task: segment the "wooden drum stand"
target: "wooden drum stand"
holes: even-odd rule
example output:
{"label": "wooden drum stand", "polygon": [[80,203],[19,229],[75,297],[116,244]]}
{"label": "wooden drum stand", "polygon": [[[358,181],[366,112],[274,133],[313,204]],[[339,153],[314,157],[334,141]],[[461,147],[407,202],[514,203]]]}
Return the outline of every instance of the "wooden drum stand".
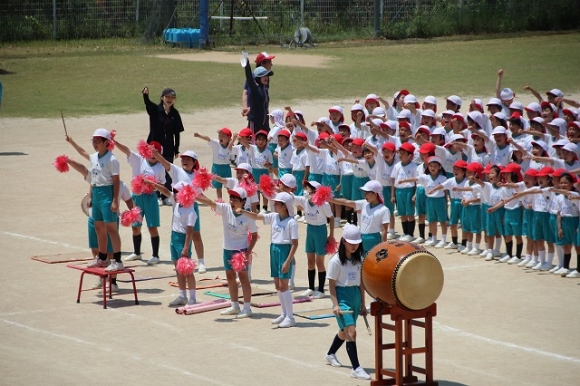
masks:
{"label": "wooden drum stand", "polygon": [[[436,314],[436,303],[424,309],[416,311],[408,311],[397,306],[391,306],[382,302],[371,302],[371,315],[375,317],[375,379],[371,381],[371,385],[406,385],[419,384],[437,386],[438,382],[433,381],[432,319]],[[425,347],[412,347],[412,326],[424,328],[425,342]],[[383,351],[395,349],[395,371],[383,369]],[[425,369],[412,365],[412,354],[425,354]],[[383,344],[383,330],[395,331],[395,343]],[[426,378],[425,382],[419,382],[417,376],[413,375],[413,372],[424,374]],[[389,315],[394,324],[383,323],[383,315]],[[416,319],[425,319],[424,323]]]}

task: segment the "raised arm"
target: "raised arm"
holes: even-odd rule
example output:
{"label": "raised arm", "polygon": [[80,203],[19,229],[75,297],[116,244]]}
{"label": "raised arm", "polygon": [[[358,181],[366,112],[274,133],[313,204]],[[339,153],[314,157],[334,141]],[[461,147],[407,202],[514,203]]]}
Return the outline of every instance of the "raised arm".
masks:
{"label": "raised arm", "polygon": [[347,206],[351,208],[356,209],[356,202],[354,201],[342,198],[331,198],[328,200],[330,203]]}
{"label": "raised arm", "polygon": [[117,140],[115,138],[115,144],[116,148],[117,148],[128,157],[130,156],[131,152],[131,150],[126,146],[122,144]]}
{"label": "raised arm", "polygon": [[158,162],[164,167],[167,172],[169,172],[171,168],[171,163],[164,158],[158,151],[158,150],[154,148],[152,149],[153,155]]}
{"label": "raised arm", "polygon": [[216,202],[203,195],[200,195],[196,197],[196,201],[208,206],[212,209],[215,210],[216,206],[217,206]]}
{"label": "raised arm", "polygon": [[158,191],[162,194],[167,197],[170,197],[172,192],[163,185],[153,181],[147,179],[143,179],[143,181],[144,183],[152,186]]}
{"label": "raised arm", "polygon": [[90,160],[90,155],[69,136],[67,134],[65,137],[65,140],[73,146],[73,147],[81,156],[87,160]]}
{"label": "raised arm", "polygon": [[237,208],[239,209],[235,209],[236,214],[244,214],[255,221],[260,221],[264,219],[264,218],[263,214],[248,211],[242,208]]}
{"label": "raised arm", "polygon": [[500,99],[502,87],[501,88],[503,73],[503,69],[499,69],[497,73],[498,75],[496,85],[496,98]]}
{"label": "raised arm", "polygon": [[83,177],[85,180],[89,172],[85,165],[82,164],[68,157],[67,162],[74,170],[75,170],[80,173]]}
{"label": "raised arm", "polygon": [[197,133],[199,132],[194,132],[194,136],[195,138],[199,138],[206,141],[206,142],[210,142],[211,140],[211,138],[207,136]]}
{"label": "raised arm", "polygon": [[524,90],[529,91],[533,94],[540,103],[543,101],[542,96],[535,90],[531,87],[526,85],[526,86],[523,87]]}

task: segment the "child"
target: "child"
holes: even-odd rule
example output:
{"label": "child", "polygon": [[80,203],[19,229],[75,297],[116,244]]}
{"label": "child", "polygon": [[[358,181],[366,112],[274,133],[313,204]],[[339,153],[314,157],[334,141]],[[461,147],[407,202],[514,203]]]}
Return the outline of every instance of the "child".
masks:
{"label": "child", "polygon": [[[150,184],[163,194],[167,196],[173,205],[173,210],[171,240],[170,244],[171,258],[175,266],[177,266],[177,261],[182,257],[191,258],[191,247],[193,236],[193,228],[197,221],[197,215],[193,206],[185,208],[176,202],[175,195],[162,185],[148,180],[144,180],[145,183]],[[176,299],[169,303],[169,307],[177,307],[187,305],[191,305],[196,303],[196,281],[193,273],[185,275],[177,271],[177,277],[179,288],[179,295]],[[173,191],[178,192],[189,184],[183,181],[178,181],[173,187]],[[189,290],[189,301],[186,292],[186,283]]]}
{"label": "child", "polygon": [[[160,225],[160,212],[157,203],[156,195],[152,192],[151,194],[142,193],[138,195],[133,192],[133,199],[136,204],[141,210],[141,214],[147,221],[148,230],[151,238],[152,252],[151,263],[155,260],[159,261],[159,251],[160,239],[158,229]],[[165,177],[166,171],[162,164],[157,161],[154,156],[148,159],[143,158],[142,156],[116,141],[116,147],[127,156],[127,161],[130,165],[132,169],[132,176],[135,177],[141,175],[151,176],[160,184],[165,185]],[[141,233],[141,229],[142,223],[134,223],[132,226],[132,237],[134,250],[132,254],[125,258],[125,261],[141,260],[141,242],[142,238]],[[154,141],[149,144],[154,147],[158,152],[162,154],[162,147],[160,143]]]}
{"label": "child", "polygon": [[399,148],[399,153],[400,161],[394,166],[391,177],[394,188],[391,193],[391,201],[396,207],[401,220],[403,231],[403,236],[399,239],[402,241],[410,241],[414,239],[415,217],[415,210],[412,198],[415,193],[415,184],[411,182],[405,183],[399,183],[400,180],[411,178],[415,175],[417,168],[417,164],[412,161],[414,156],[415,148],[410,142],[404,142]]}
{"label": "child", "polygon": [[[232,177],[232,174],[230,166],[230,157],[231,153],[229,145],[232,138],[231,130],[227,128],[218,129],[218,140],[212,139],[207,136],[202,135],[198,133],[194,133],[194,138],[199,138],[207,142],[212,151],[212,165],[211,172],[223,178],[228,178]],[[222,184],[218,181],[212,181],[212,185],[216,190],[217,199],[222,200]]]}
{"label": "child", "polygon": [[121,260],[121,242],[117,227],[119,205],[118,204],[120,181],[119,173],[120,169],[119,162],[108,148],[109,144],[112,139],[110,132],[102,127],[94,131],[92,139],[93,148],[96,152],[90,156],[91,192],[89,200],[89,207],[92,207],[92,214],[97,235],[99,254],[87,267],[105,267],[107,258],[107,234],[110,238],[113,248],[113,254],[114,260],[106,267],[106,271],[111,272],[125,269]]}
{"label": "child", "polygon": [[[247,318],[252,316],[251,306],[251,287],[248,272],[248,266],[242,271],[238,272],[239,281],[242,287],[244,302],[243,309],[240,310],[238,298],[238,285],[236,281],[236,273],[232,267],[230,260],[235,253],[241,252],[245,254],[248,263],[251,261],[252,253],[258,237],[257,228],[254,220],[243,214],[237,214],[236,210],[243,208],[248,195],[245,190],[239,187],[235,188],[228,190],[229,198],[229,204],[223,203],[217,203],[203,196],[197,198],[198,201],[209,206],[217,213],[221,215],[223,226],[223,262],[226,275],[231,303],[231,307],[220,312],[221,315],[236,315],[237,319]],[[248,244],[248,233],[251,233],[251,240]]]}
{"label": "child", "polygon": [[[481,221],[481,200],[478,194],[474,193],[473,189],[476,179],[481,179],[481,175],[483,168],[481,164],[477,162],[472,162],[467,165],[465,174],[467,178],[467,183],[462,187],[459,186],[452,188],[453,193],[458,192],[462,192],[461,203],[463,207],[461,219],[462,231],[463,236],[466,240],[466,247],[461,253],[470,256],[479,256],[482,252],[480,248],[482,226]],[[475,234],[475,241],[473,237]]]}
{"label": "child", "polygon": [[[273,154],[267,146],[268,142],[268,132],[261,130],[255,134],[255,145],[250,145],[251,155],[251,160],[250,164],[252,167],[252,174],[255,181],[259,182],[262,175],[268,175],[270,169],[273,165]],[[268,212],[268,201],[266,196],[262,195],[262,207],[261,212],[264,213]]]}
{"label": "child", "polygon": [[580,277],[578,270],[579,265],[577,263],[577,270],[570,272],[570,265],[572,246],[577,244],[577,231],[579,223],[580,212],[578,206],[574,204],[572,199],[576,199],[577,195],[574,185],[577,178],[569,173],[563,173],[560,179],[560,184],[559,189],[553,189],[562,193],[557,197],[560,197],[557,218],[557,239],[556,243],[563,248],[563,252],[562,257],[558,256],[559,260],[558,265],[549,272],[566,277]]}
{"label": "child", "polygon": [[240,208],[235,210],[237,214],[242,213],[254,220],[263,220],[264,224],[271,226],[270,264],[271,272],[281,305],[282,310],[282,314],[270,322],[281,328],[287,328],[295,326],[295,320],[293,314],[293,300],[292,295],[288,288],[288,281],[292,273],[292,265],[298,245],[298,225],[294,217],[293,197],[288,193],[283,192],[277,194],[273,200],[275,213],[261,214],[246,211]]}
{"label": "child", "polygon": [[[249,164],[245,163],[241,163],[235,168],[236,174],[236,178],[223,178],[219,176],[215,175],[213,179],[223,184],[229,191],[239,186],[243,181],[245,175],[247,175],[249,182],[254,182],[252,173],[253,169]],[[256,192],[255,194],[248,198],[245,202],[244,206],[246,209],[257,213],[259,208],[259,202],[258,197]]]}
{"label": "child", "polygon": [[[267,143],[268,141],[268,148],[273,155],[278,145],[277,136],[279,131],[285,129],[284,116],[284,112],[280,109],[275,109],[269,114],[272,127],[268,134]],[[270,172],[275,176],[279,175],[278,174],[278,160],[274,156]]]}
{"label": "child", "polygon": [[[423,244],[427,240],[425,237],[425,227],[427,211],[426,203],[427,199],[425,188],[422,184],[416,184],[415,192],[411,199],[415,206],[415,213],[418,220],[419,237],[410,241],[416,244]],[[428,158],[435,156],[436,146],[433,142],[424,142],[419,149],[419,157],[422,162],[418,164],[413,177],[417,177],[423,175],[427,172]],[[432,234],[429,230],[429,235],[428,239],[432,239]]]}
{"label": "child", "polygon": [[[237,165],[241,163],[250,163],[252,157],[250,148],[253,137],[253,131],[249,128],[244,128],[237,134],[233,138],[230,142],[228,146],[230,150],[230,158],[235,161],[233,162]],[[239,142],[238,145],[234,143]]]}
{"label": "child", "polygon": [[390,213],[388,209],[383,205],[382,190],[382,186],[377,180],[372,180],[367,182],[364,186],[360,188],[364,193],[364,200],[358,200],[354,201],[338,198],[329,199],[330,202],[339,205],[344,205],[354,209],[360,213],[360,219],[359,224],[362,234],[363,251],[365,255],[376,245],[387,240],[387,234],[389,229]]}
{"label": "child", "polygon": [[298,182],[296,191],[293,193],[297,196],[302,196],[303,188],[304,185],[308,179],[309,169],[310,167],[308,157],[308,153],[305,149],[304,144],[307,143],[308,137],[302,132],[294,134],[294,149],[292,153],[291,163],[292,167],[292,173]]}
{"label": "child", "polygon": [[[370,380],[370,377],[359,364],[356,342],[356,322],[359,314],[364,316],[367,312],[365,304],[365,295],[363,285],[361,281],[362,259],[363,250],[360,230],[354,225],[346,224],[343,230],[343,236],[340,242],[339,251],[330,259],[328,275],[330,292],[335,316],[340,329],[335,337],[325,357],[326,361],[333,367],[342,367],[335,354],[346,340],[346,349],[352,365],[351,377],[363,380]],[[353,314],[340,313],[348,310]]]}
{"label": "child", "polygon": [[[304,209],[304,217],[307,223],[305,249],[308,261],[308,273],[309,289],[302,293],[303,296],[311,296],[316,299],[324,297],[324,287],[326,279],[326,270],[324,265],[324,261],[326,253],[326,244],[329,239],[334,238],[334,224],[332,211],[328,202],[321,206],[315,205],[312,201],[313,195],[321,185],[315,181],[308,181],[305,185],[308,194],[307,197],[294,196],[294,203]],[[318,270],[318,277],[319,281],[318,290],[314,288],[316,269]],[[327,237],[327,220],[329,221],[330,227],[330,233]]]}

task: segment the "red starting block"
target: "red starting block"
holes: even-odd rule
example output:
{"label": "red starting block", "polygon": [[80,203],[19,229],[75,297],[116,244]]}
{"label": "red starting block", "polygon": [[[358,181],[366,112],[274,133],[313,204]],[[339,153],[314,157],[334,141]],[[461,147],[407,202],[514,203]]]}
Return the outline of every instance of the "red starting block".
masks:
{"label": "red starting block", "polygon": [[112,280],[112,275],[127,274],[131,275],[131,279],[135,300],[135,304],[139,305],[133,272],[135,270],[126,268],[122,270],[110,272],[106,271],[105,268],[99,268],[95,267],[91,268],[80,265],[66,264],[67,267],[82,271],[80,278],[77,300],[79,304],[82,290],[83,279],[85,274],[89,274],[100,277],[102,280],[103,286],[102,290],[103,296],[103,308],[107,309],[107,282],[108,284],[108,289],[109,299],[112,299],[112,293],[111,286]]}

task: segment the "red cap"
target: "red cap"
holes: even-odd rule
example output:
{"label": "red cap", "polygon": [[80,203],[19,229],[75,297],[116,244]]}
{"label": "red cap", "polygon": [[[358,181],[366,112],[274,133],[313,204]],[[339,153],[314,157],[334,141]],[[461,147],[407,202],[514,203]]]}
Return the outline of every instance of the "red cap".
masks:
{"label": "red cap", "polygon": [[467,162],[461,159],[459,160],[457,160],[453,165],[454,167],[463,168],[461,169],[466,169],[468,165]]}
{"label": "red cap", "polygon": [[382,149],[384,149],[392,151],[396,151],[396,147],[394,143],[390,142],[387,142],[382,145]]}
{"label": "red cap", "polygon": [[575,113],[570,109],[568,108],[566,108],[562,110],[563,115],[573,116],[571,117],[575,118],[576,117]]}
{"label": "red cap", "polygon": [[541,107],[542,109],[546,107],[549,107],[553,112],[554,110],[554,105],[547,101],[542,101],[541,103]]}
{"label": "red cap", "polygon": [[484,171],[483,167],[480,163],[476,162],[472,162],[467,165],[466,169],[471,172],[479,174],[480,173]]}
{"label": "red cap", "polygon": [[568,128],[574,127],[575,128],[580,129],[580,122],[576,121],[575,121],[568,123]]}
{"label": "red cap", "polygon": [[567,169],[561,168],[554,170],[551,174],[552,177],[561,177],[563,173],[567,173]]}
{"label": "red cap", "polygon": [[411,143],[407,142],[404,143],[400,145],[399,150],[403,150],[407,152],[412,154],[414,153],[416,149],[415,148]]}
{"label": "red cap", "polygon": [[284,136],[288,138],[290,138],[291,134],[289,130],[283,129],[284,130],[280,130],[277,135],[280,136]]}
{"label": "red cap", "polygon": [[232,136],[232,133],[230,129],[226,128],[223,128],[219,130],[218,133],[222,133],[230,137]]}
{"label": "red cap", "polygon": [[537,175],[538,177],[545,176],[550,176],[554,171],[555,170],[551,167],[547,166],[541,168]]}
{"label": "red cap", "polygon": [[268,132],[264,130],[260,130],[255,134],[257,138],[258,135],[265,135],[266,137],[268,136]]}
{"label": "red cap", "polygon": [[271,55],[270,55],[266,52],[260,52],[262,53],[258,54],[255,60],[255,63],[259,64],[265,60],[271,60],[275,58],[275,56]]}
{"label": "red cap", "polygon": [[337,133],[338,134],[333,134],[332,137],[334,137],[337,143],[342,144],[343,139],[342,135]]}
{"label": "red cap", "polygon": [[430,130],[427,126],[423,125],[418,128],[416,133],[415,136],[420,132],[426,133],[428,137],[429,136],[431,135],[431,131]]}
{"label": "red cap", "polygon": [[162,151],[162,146],[159,142],[155,141],[151,141],[150,143],[149,141],[149,145],[153,146],[157,151],[161,153]]}
{"label": "red cap", "polygon": [[299,133],[294,134],[294,137],[300,139],[304,141],[307,141],[308,139],[305,133],[301,132],[297,132]]}
{"label": "red cap", "polygon": [[528,176],[537,177],[539,172],[537,169],[529,168],[524,174]]}
{"label": "red cap", "polygon": [[239,136],[244,137],[252,137],[253,133],[252,129],[248,128],[243,128],[238,134]]}
{"label": "red cap", "polygon": [[364,143],[365,142],[364,139],[360,138],[355,138],[352,143],[353,145],[362,146]]}
{"label": "red cap", "polygon": [[399,128],[404,127],[409,128],[407,129],[411,129],[411,127],[410,123],[405,121],[401,121],[400,123],[399,121]]}
{"label": "red cap", "polygon": [[519,164],[513,163],[509,163],[509,164],[505,166],[501,172],[504,173],[517,173],[521,172],[521,167]]}
{"label": "red cap", "polygon": [[419,153],[424,154],[429,154],[435,152],[436,146],[431,142],[427,142],[423,144],[422,144],[419,150]]}
{"label": "red cap", "polygon": [[483,169],[483,173],[486,174],[488,174],[491,170],[492,164],[487,164],[485,168]]}
{"label": "red cap", "polygon": [[329,138],[331,136],[326,132],[324,132],[320,134],[317,139],[320,140],[325,140]]}

